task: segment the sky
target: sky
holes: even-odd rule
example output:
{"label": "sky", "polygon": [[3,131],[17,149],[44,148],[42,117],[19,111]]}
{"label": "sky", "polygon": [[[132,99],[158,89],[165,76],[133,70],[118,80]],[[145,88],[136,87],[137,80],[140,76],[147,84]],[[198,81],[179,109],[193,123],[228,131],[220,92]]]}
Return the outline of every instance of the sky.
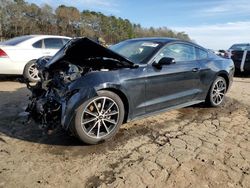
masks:
{"label": "sky", "polygon": [[192,40],[205,47],[216,50],[221,49],[228,49],[233,43],[250,42],[250,0],[177,0],[99,0],[50,0],[27,0],[28,2],[40,5],[46,3],[55,8],[59,5],[64,4],[64,5],[77,7],[81,11],[87,9],[95,11],[99,11],[107,15],[112,15],[123,18],[129,19],[131,22],[139,24],[143,27],[167,27],[179,32],[183,31],[189,35]]}

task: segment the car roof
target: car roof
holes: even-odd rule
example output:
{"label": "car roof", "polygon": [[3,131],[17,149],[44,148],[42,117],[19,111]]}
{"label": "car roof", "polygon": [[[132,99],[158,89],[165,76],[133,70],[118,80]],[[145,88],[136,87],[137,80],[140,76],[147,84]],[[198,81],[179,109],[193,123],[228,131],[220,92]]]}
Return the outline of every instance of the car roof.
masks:
{"label": "car roof", "polygon": [[30,46],[35,42],[39,40],[41,40],[47,38],[59,38],[72,39],[69,37],[64,36],[52,35],[27,35],[25,36],[29,36],[33,37],[29,39],[22,42],[17,45],[18,46],[28,46],[26,45]]}
{"label": "car roof", "polygon": [[235,43],[237,44],[232,44],[235,45],[250,45],[250,43]]}
{"label": "car roof", "polygon": [[205,50],[207,50],[207,49],[195,43],[188,41],[175,38],[161,37],[146,37],[142,38],[139,38],[129,39],[125,41],[144,41],[155,42],[163,44],[163,45],[171,42],[182,42],[193,45],[197,47],[201,48]]}
{"label": "car roof", "polygon": [[[34,38],[71,38],[66,36],[53,35],[30,35],[31,36]],[[28,36],[29,36],[29,35],[28,35]]]}
{"label": "car roof", "polygon": [[143,38],[139,38],[129,39],[126,41],[148,41],[162,43],[167,43],[175,41],[182,41],[179,39],[174,38],[162,37],[147,37]]}

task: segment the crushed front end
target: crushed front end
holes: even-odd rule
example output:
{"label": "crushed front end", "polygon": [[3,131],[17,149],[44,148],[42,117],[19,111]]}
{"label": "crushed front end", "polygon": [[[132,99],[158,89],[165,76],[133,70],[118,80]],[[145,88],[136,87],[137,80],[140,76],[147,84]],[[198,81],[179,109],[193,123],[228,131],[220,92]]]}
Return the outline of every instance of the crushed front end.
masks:
{"label": "crushed front end", "polygon": [[27,81],[27,88],[32,92],[32,96],[30,98],[30,103],[26,110],[29,114],[29,118],[33,119],[43,127],[49,129],[54,129],[59,125],[68,130],[69,125],[73,119],[75,110],[85,101],[92,97],[97,96],[95,87],[106,82],[110,82],[107,80],[116,80],[118,79],[111,77],[118,74],[110,74],[108,72],[122,68],[129,68],[134,67],[134,64],[125,58],[87,38],[81,38],[79,39],[74,39],[69,42],[52,57],[51,58],[43,57],[37,60],[35,64],[38,70],[40,79],[35,85],[33,85]]}
{"label": "crushed front end", "polygon": [[67,101],[74,93],[68,91],[68,87],[71,82],[77,78],[81,77],[82,73],[81,69],[78,66],[70,64],[62,64],[62,67],[60,67],[60,70],[53,70],[53,73],[46,70],[44,65],[49,61],[45,58],[42,58],[37,61],[36,65],[39,72],[40,81],[33,85],[27,81],[27,88],[31,91],[32,95],[30,98],[30,102],[26,110],[29,114],[29,118],[31,118],[41,125],[41,127],[48,129],[55,129],[57,125],[61,125],[62,107],[66,105]]}

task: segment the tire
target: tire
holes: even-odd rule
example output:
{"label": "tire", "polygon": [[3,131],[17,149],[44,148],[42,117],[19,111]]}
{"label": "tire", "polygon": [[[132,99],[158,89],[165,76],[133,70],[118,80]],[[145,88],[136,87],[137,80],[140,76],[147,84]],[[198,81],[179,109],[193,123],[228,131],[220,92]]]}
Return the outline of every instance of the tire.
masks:
{"label": "tire", "polygon": [[39,79],[37,68],[36,69],[35,64],[36,60],[32,60],[30,61],[26,64],[24,68],[23,75],[24,78],[29,80],[31,82],[36,82],[40,80],[40,77]]}
{"label": "tire", "polygon": [[213,107],[217,107],[221,105],[224,102],[225,96],[227,89],[227,84],[226,80],[222,77],[221,76],[217,76],[210,88],[206,98],[206,104],[209,106]]}
{"label": "tire", "polygon": [[124,117],[125,110],[124,109],[124,105],[122,101],[118,95],[110,91],[103,90],[97,92],[98,96],[90,99],[86,101],[76,110],[76,114],[74,119],[74,123],[72,123],[73,128],[73,134],[77,135],[78,138],[85,143],[90,144],[97,144],[103,141],[105,141],[113,137],[118,131],[123,121]]}

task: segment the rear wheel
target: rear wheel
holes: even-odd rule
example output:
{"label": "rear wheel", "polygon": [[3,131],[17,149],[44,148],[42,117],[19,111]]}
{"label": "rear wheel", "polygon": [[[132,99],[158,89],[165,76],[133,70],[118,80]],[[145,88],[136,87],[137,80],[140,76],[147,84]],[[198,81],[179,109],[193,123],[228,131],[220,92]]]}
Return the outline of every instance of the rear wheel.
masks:
{"label": "rear wheel", "polygon": [[218,76],[213,83],[209,91],[207,96],[206,101],[209,106],[216,107],[222,104],[224,100],[226,91],[227,89],[227,83],[225,79],[223,77],[219,76]]}
{"label": "rear wheel", "polygon": [[38,75],[38,71],[35,65],[36,60],[33,60],[29,62],[25,65],[23,73],[24,78],[29,80],[31,82],[36,82],[40,80],[39,76]]}
{"label": "rear wheel", "polygon": [[75,118],[74,127],[74,131],[77,136],[84,142],[90,144],[96,144],[102,141],[109,139],[115,135],[119,129],[119,128],[123,121],[124,117],[124,106],[122,101],[119,96],[112,92],[103,90],[98,92],[98,96],[90,99],[83,103],[77,110]]}

